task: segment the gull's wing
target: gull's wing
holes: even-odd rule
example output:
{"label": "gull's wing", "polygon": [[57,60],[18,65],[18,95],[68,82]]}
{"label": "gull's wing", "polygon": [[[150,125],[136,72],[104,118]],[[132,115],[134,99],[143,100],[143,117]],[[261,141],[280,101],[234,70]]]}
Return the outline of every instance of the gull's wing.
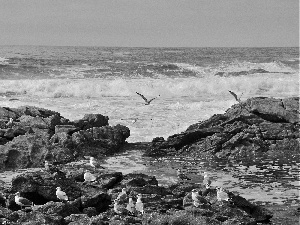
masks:
{"label": "gull's wing", "polygon": [[137,92],[136,93],[144,99],[144,101],[148,102],[147,98],[146,98],[141,94]]}
{"label": "gull's wing", "polygon": [[237,102],[238,101],[239,103],[239,100],[236,94],[233,92],[229,90],[230,94],[233,95]]}
{"label": "gull's wing", "polygon": [[158,97],[156,97],[151,99],[147,102],[150,103],[152,101]]}

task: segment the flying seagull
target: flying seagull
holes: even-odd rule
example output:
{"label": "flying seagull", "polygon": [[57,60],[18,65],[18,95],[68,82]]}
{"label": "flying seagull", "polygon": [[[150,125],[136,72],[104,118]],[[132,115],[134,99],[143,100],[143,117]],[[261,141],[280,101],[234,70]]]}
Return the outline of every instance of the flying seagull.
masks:
{"label": "flying seagull", "polygon": [[149,105],[153,100],[157,98],[158,97],[153,98],[149,100],[143,95],[137,92],[135,93],[142,97],[145,102],[145,105]]}
{"label": "flying seagull", "polygon": [[232,91],[229,90],[230,94],[234,96],[232,97],[234,97],[236,101],[240,103],[241,102],[240,97],[238,98],[236,94]]}
{"label": "flying seagull", "polygon": [[59,200],[64,201],[68,201],[68,197],[65,192],[61,191],[61,189],[62,188],[58,187],[56,189],[56,195]]}
{"label": "flying seagull", "polygon": [[20,206],[21,206],[21,208],[22,210],[22,207],[31,206],[33,206],[33,202],[32,202],[29,200],[23,197],[20,197],[20,192],[17,192],[15,196],[15,203]]}

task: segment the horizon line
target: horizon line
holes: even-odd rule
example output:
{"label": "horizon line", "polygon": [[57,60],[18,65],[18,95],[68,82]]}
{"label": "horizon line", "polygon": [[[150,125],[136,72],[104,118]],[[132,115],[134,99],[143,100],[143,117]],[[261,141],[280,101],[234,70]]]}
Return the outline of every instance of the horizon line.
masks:
{"label": "horizon line", "polygon": [[44,47],[90,47],[109,48],[300,48],[300,46],[170,46],[166,47],[160,46],[111,46],[91,45],[43,45],[25,44],[0,44],[0,46],[25,46]]}

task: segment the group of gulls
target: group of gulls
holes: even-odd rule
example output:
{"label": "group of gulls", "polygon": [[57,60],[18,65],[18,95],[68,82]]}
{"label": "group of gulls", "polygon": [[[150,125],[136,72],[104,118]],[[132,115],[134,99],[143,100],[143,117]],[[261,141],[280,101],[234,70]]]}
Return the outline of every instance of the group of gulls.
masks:
{"label": "group of gulls", "polygon": [[[199,193],[200,192],[195,189],[192,190],[192,194],[191,194],[194,206],[197,207],[201,206],[202,205],[211,205],[211,203],[206,199],[203,197],[206,196],[211,190],[211,186],[212,180],[210,176],[209,176],[207,172],[204,172],[203,175],[203,183],[205,187],[205,190],[199,194]],[[232,200],[231,199],[228,194],[227,190],[226,190],[222,187],[216,187],[217,193],[217,200],[221,202],[225,201],[229,202]],[[190,178],[179,169],[177,169],[177,174],[178,180],[183,181],[187,181],[192,179]]]}
{"label": "group of gulls", "polygon": [[[142,196],[143,195],[139,194],[136,196],[137,198],[136,202],[134,204],[133,198],[127,195],[126,188],[122,188],[122,190],[114,201],[114,212],[117,214],[123,214],[128,213],[133,214],[137,212],[143,214],[144,212],[144,205],[142,201]],[[126,202],[127,196],[128,198],[128,202],[126,206],[126,208],[122,203]]]}
{"label": "group of gulls", "polygon": [[[127,196],[126,188],[123,188],[122,190],[114,201],[113,209],[115,213],[120,214],[128,213],[132,214],[139,213],[144,214],[144,205],[142,201],[142,196],[143,195],[139,194],[135,197],[137,198],[135,204],[132,196]],[[211,190],[211,186],[212,180],[208,173],[204,171],[203,176],[203,183],[205,186],[205,191],[198,193],[200,192],[195,189],[192,190],[191,194],[194,206],[197,207],[204,205],[212,205],[205,197]],[[21,207],[29,207],[33,206],[33,202],[32,202],[26,198],[20,196],[20,192],[17,192],[15,196],[15,203]],[[222,202],[223,201],[229,201],[231,200],[226,190],[221,187],[216,187],[217,193],[217,200]],[[58,187],[56,189],[56,195],[59,200],[63,202],[67,202],[68,198],[67,194]],[[92,182],[96,181],[96,177],[87,169],[84,174],[84,182]],[[99,168],[104,169],[100,164],[94,157],[90,157],[89,164],[94,170]],[[177,173],[178,180],[183,181],[192,180],[178,168]],[[45,170],[51,172],[56,172],[58,169],[47,161],[45,161]],[[124,205],[127,201],[126,201],[128,197],[128,201],[126,208]]]}
{"label": "group of gulls", "polygon": [[[118,214],[123,214],[127,212],[134,214],[135,212],[144,214],[144,208],[142,200],[142,195],[140,194],[137,195],[137,200],[134,204],[133,198],[129,196],[129,200],[127,205],[126,208],[121,205],[126,200],[128,196],[127,195],[126,188],[123,188],[116,199],[114,201],[114,212]],[[24,207],[30,207],[34,205],[33,202],[24,197],[20,197],[20,192],[15,193],[15,203],[21,207],[21,209]],[[56,195],[59,200],[63,202],[68,202],[68,198],[67,194],[63,191],[62,192],[61,187],[57,187],[56,190]],[[94,170],[99,169],[105,169],[100,164],[94,157],[90,157],[89,164]],[[91,182],[96,181],[96,177],[91,173],[90,174],[89,170],[85,170],[84,177],[85,182]],[[57,173],[56,171],[58,170],[56,167],[49,163],[49,161],[45,161],[45,170],[52,173],[52,172]]]}

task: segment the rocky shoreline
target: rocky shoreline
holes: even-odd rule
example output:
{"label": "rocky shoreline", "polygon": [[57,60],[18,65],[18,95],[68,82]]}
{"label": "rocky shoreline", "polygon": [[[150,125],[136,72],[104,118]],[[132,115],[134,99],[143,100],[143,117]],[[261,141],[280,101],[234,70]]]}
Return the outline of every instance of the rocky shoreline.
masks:
{"label": "rocky shoreline", "polygon": [[[120,150],[130,135],[130,129],[121,125],[109,126],[108,117],[98,114],[87,114],[81,120],[71,121],[63,117],[59,113],[49,110],[35,107],[25,106],[16,109],[4,107],[0,108],[0,171],[27,168],[41,168],[34,171],[28,171],[14,177],[8,186],[3,186],[0,190],[0,223],[5,224],[137,224],[247,224],[267,223],[272,219],[273,213],[264,207],[252,203],[235,193],[226,191],[230,201],[224,200],[220,201],[215,187],[208,188],[201,184],[179,182],[173,185],[163,186],[159,185],[155,177],[142,174],[125,174],[104,169],[92,169],[85,157],[90,156],[100,159],[105,155],[112,155]],[[272,152],[276,154],[292,154],[299,151],[299,97],[285,99],[263,98],[252,98],[233,106],[223,114],[213,116],[209,119],[190,126],[185,132],[173,135],[166,139],[157,137],[152,142],[142,146],[147,146],[145,154],[149,156],[187,155],[196,157],[201,154],[215,155],[219,157],[235,157],[263,152]],[[130,196],[136,203],[138,194],[142,194],[142,200],[144,204],[144,213],[132,212],[125,209]],[[15,203],[15,192],[20,192],[21,196],[33,201],[34,205],[23,209]],[[191,193],[194,188],[206,201],[196,207],[191,197]],[[122,202],[118,203],[120,210],[116,211],[114,201],[123,188],[126,188],[127,198]],[[60,202],[55,193],[56,187],[60,187],[69,197],[68,202]],[[83,177],[86,170],[90,171],[97,179],[93,182],[86,182]],[[48,170],[44,168],[44,160],[50,161],[56,170]],[[296,218],[299,212],[295,209]]]}

